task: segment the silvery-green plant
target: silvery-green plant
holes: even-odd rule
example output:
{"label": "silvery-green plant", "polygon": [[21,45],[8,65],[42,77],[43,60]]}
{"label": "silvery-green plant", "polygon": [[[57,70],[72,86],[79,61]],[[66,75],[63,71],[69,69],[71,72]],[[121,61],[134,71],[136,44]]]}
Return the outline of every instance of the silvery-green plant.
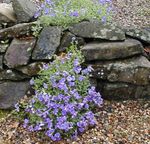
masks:
{"label": "silvery-green plant", "polygon": [[41,24],[48,25],[59,25],[65,27],[66,27],[71,24],[79,22],[83,20],[92,19],[97,19],[105,23],[111,19],[111,13],[112,9],[111,4],[111,0],[44,0],[39,8],[39,9],[35,15],[36,19],[38,17]]}
{"label": "silvery-green plant", "polygon": [[57,57],[53,62],[44,65],[39,73],[39,78],[31,79],[30,84],[34,86],[35,92],[35,96],[31,99],[29,103],[24,104],[23,109],[21,105],[16,105],[16,111],[21,114],[24,118],[24,122],[23,126],[30,131],[40,131],[44,133],[54,141],[58,141],[65,138],[76,138],[79,133],[83,133],[88,127],[96,125],[96,120],[93,112],[93,108],[102,106],[103,100],[101,97],[100,93],[96,92],[95,87],[90,85],[89,77],[89,73],[93,70],[91,66],[89,66],[86,68],[82,69],[81,64],[84,60],[80,50],[77,50],[76,46],[72,45],[66,55],[62,57]]}

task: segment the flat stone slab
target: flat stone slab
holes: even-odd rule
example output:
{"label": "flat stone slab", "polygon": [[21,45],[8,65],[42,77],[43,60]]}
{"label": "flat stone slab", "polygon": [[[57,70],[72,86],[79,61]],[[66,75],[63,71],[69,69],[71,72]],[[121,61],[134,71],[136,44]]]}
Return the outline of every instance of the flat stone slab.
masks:
{"label": "flat stone slab", "polygon": [[98,62],[98,63],[93,65],[94,70],[93,75],[93,77],[99,79],[103,80],[107,80],[109,82],[121,82],[128,83],[136,85],[150,85],[150,61],[144,57],[142,56],[138,57],[135,57],[125,60],[112,61],[104,62]]}
{"label": "flat stone slab", "polygon": [[50,27],[45,27],[41,32],[38,39],[37,43],[34,50],[33,49],[32,58],[34,60],[47,60],[51,59],[53,55],[54,55],[57,50],[58,46],[60,45],[61,33],[61,29],[60,27],[52,26],[48,26]]}
{"label": "flat stone slab", "polygon": [[0,71],[0,81],[8,80],[15,81],[27,79],[29,79],[29,77],[27,75],[19,73],[15,71],[13,71],[10,69],[6,70]]}
{"label": "flat stone slab", "polygon": [[36,40],[35,38],[31,38],[31,39],[24,40],[14,39],[10,45],[4,57],[5,61],[5,63],[9,68],[13,68],[21,66],[28,64],[29,61],[31,56],[31,53],[34,47]]}
{"label": "flat stone slab", "polygon": [[0,39],[9,38],[13,38],[21,36],[26,35],[31,32],[32,25],[33,27],[36,23],[37,22],[32,22],[30,23],[23,23],[15,25],[14,26],[3,29],[0,30]]}
{"label": "flat stone slab", "polygon": [[88,61],[95,60],[109,60],[121,58],[124,58],[140,54],[144,53],[142,44],[138,41],[133,39],[127,39],[123,42],[98,42],[86,44],[82,49],[83,55],[84,55],[86,60]]}
{"label": "flat stone slab", "polygon": [[36,6],[32,1],[28,0],[13,0],[12,4],[14,11],[17,16],[17,20],[19,23],[22,22],[29,22],[36,12],[37,10],[36,11]]}
{"label": "flat stone slab", "polygon": [[23,82],[0,82],[0,109],[9,109],[13,108],[16,103],[23,97],[24,97],[30,86],[29,83],[29,81],[25,81]]}
{"label": "flat stone slab", "polygon": [[146,29],[129,29],[127,30],[126,31],[126,35],[131,36],[129,37],[135,38],[139,40],[148,44],[150,44],[150,31]]}
{"label": "flat stone slab", "polygon": [[94,38],[106,40],[117,41],[122,40],[120,41],[125,40],[125,33],[120,29],[111,24],[103,24],[102,22],[98,21],[85,21],[81,22],[77,24],[73,25],[69,27],[69,31],[78,36],[86,38]]}
{"label": "flat stone slab", "polygon": [[127,100],[132,99],[136,100],[137,99],[142,98],[146,99],[145,98],[149,99],[150,97],[150,85],[143,86],[139,86],[126,83],[119,83],[99,82],[97,87],[99,91],[100,91],[103,98],[109,100]]}

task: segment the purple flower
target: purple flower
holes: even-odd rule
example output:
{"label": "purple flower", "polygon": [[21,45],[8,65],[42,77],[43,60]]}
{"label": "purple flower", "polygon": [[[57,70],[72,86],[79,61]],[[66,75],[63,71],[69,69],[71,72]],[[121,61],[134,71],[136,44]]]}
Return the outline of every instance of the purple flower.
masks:
{"label": "purple flower", "polygon": [[74,11],[70,13],[70,16],[77,17],[79,16],[79,13],[76,11]]}
{"label": "purple flower", "polygon": [[30,81],[30,85],[34,85],[34,80],[32,78]]}
{"label": "purple flower", "polygon": [[48,89],[48,85],[45,83],[43,83],[43,87],[46,89]]}
{"label": "purple flower", "polygon": [[83,81],[85,77],[81,75],[80,75],[78,79],[79,81]]}
{"label": "purple flower", "polygon": [[76,66],[78,67],[74,67],[73,69],[76,74],[79,74],[80,73],[82,69],[81,70],[81,66]]}

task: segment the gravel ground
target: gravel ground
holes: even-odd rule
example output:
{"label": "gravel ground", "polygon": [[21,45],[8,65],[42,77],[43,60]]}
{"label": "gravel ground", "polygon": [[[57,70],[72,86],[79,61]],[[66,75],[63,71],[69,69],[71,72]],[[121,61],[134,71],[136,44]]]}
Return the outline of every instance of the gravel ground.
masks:
{"label": "gravel ground", "polygon": [[[69,141],[59,142],[59,144],[68,144],[66,143],[73,144],[150,144],[150,101],[146,100],[138,100],[134,101],[128,100],[130,101],[124,101],[120,102],[114,101],[105,101],[103,108],[101,108],[97,114],[97,126],[94,128],[89,130],[80,136],[78,138],[76,141]],[[150,0],[112,0],[115,8],[115,14],[112,21],[124,28],[129,27],[150,27]],[[5,120],[0,122],[0,144],[53,144],[55,143],[50,141],[45,137],[41,137],[34,133],[30,133],[24,129],[22,127],[16,120],[10,117]],[[37,2],[39,0],[33,0]]]}
{"label": "gravel ground", "polygon": [[150,27],[150,0],[112,0],[115,11],[115,14],[113,18],[113,22],[117,23],[120,26],[125,28],[128,27],[138,28],[143,27]]}
{"label": "gravel ground", "polygon": [[[105,101],[104,106],[100,109],[98,113],[96,113],[97,121],[97,126],[91,129],[90,129],[80,136],[78,137],[76,141],[63,141],[56,143],[59,144],[150,144],[150,101],[146,100],[139,100],[133,101],[129,100],[131,101],[124,101],[120,102],[114,101]],[[8,119],[0,123],[0,144],[55,144],[55,143],[48,140],[47,137],[41,137],[39,136],[35,133],[30,133],[24,129],[22,127],[17,121],[12,118],[8,118]]]}

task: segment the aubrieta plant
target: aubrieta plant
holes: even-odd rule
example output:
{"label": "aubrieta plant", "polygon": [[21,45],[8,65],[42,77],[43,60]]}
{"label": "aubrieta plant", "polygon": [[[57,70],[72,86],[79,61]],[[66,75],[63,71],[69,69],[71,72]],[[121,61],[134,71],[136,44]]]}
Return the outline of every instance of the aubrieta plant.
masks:
{"label": "aubrieta plant", "polygon": [[48,64],[43,65],[43,67],[39,73],[39,78],[31,79],[30,84],[34,86],[35,92],[35,96],[31,99],[29,103],[24,106],[24,110],[19,108],[19,106],[16,106],[18,113],[23,113],[21,114],[25,117],[23,126],[30,131],[41,131],[45,133],[50,139],[54,141],[58,141],[62,139],[76,138],[78,134],[82,133],[88,128],[96,124],[96,120],[92,111],[96,107],[101,107],[103,102],[100,93],[96,92],[95,87],[90,85],[89,74],[92,70],[93,67],[89,66],[83,70],[80,64],[83,63],[84,59],[82,55],[80,50],[77,50],[76,46],[72,45],[68,51],[68,53],[63,57],[58,57],[52,62]]}
{"label": "aubrieta plant", "polygon": [[112,9],[112,5],[111,0],[44,0],[39,8],[39,9],[35,15],[36,18],[39,18],[40,23],[47,26],[48,25],[59,25],[65,27],[69,26],[70,24],[77,23],[83,20],[96,19],[97,19],[105,23],[111,19]]}

